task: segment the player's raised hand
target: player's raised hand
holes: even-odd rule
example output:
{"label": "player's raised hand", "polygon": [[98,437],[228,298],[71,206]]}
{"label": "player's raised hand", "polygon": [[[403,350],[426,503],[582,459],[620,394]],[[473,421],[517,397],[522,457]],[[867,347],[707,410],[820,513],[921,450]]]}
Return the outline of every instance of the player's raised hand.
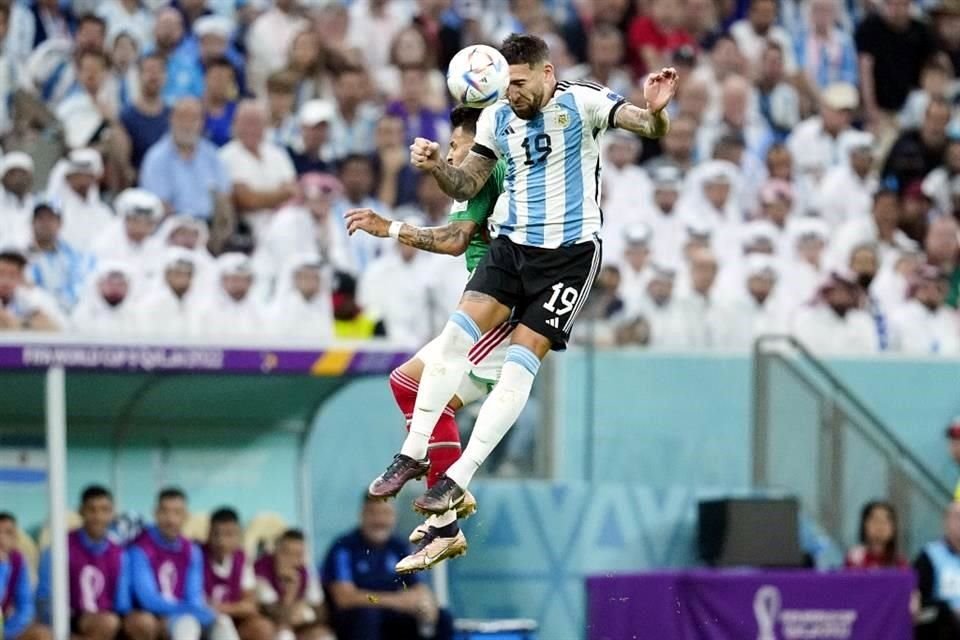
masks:
{"label": "player's raised hand", "polygon": [[440,145],[436,142],[417,137],[410,148],[410,155],[413,166],[423,171],[430,171],[442,162],[440,154]]}
{"label": "player's raised hand", "polygon": [[356,231],[363,231],[375,237],[379,237],[384,238],[388,236],[390,222],[371,209],[367,208],[349,210],[344,215],[345,220],[348,233],[351,237]]}
{"label": "player's raised hand", "polygon": [[660,111],[667,106],[677,91],[678,75],[675,69],[671,67],[667,67],[662,69],[658,72],[650,74],[644,83],[643,92],[649,110],[655,113]]}

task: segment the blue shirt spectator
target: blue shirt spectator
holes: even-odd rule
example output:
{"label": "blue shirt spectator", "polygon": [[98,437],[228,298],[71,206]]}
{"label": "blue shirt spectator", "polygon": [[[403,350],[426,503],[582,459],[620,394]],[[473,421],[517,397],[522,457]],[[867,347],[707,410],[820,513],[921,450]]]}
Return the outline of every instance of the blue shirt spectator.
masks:
{"label": "blue shirt spectator", "polygon": [[171,131],[147,152],[140,175],[140,185],[163,200],[168,210],[206,220],[211,219],[214,213],[217,196],[229,194],[230,180],[214,145],[201,137],[203,123],[201,105],[197,99],[183,99],[174,106],[171,117]]}
{"label": "blue shirt spectator", "polygon": [[364,500],[359,528],[336,540],[329,550],[322,565],[321,578],[330,608],[335,632],[338,638],[362,638],[366,640],[405,640],[425,637],[421,632],[425,624],[434,627],[434,632],[426,636],[438,640],[452,639],[452,621],[448,612],[438,609],[431,593],[418,574],[398,575],[395,569],[396,564],[410,552],[409,544],[394,535],[396,520],[395,508],[389,503]]}
{"label": "blue shirt spectator", "polygon": [[120,114],[120,119],[131,140],[131,161],[134,167],[139,169],[149,148],[158,142],[169,129],[170,109],[163,101],[161,93],[166,81],[166,63],[162,57],[155,55],[143,57],[139,62],[140,96],[134,103],[124,108]]}
{"label": "blue shirt spectator", "polygon": [[79,298],[84,282],[95,266],[94,256],[79,251],[59,237],[62,224],[61,214],[50,204],[42,203],[36,206],[33,216],[33,237],[29,247],[28,256],[30,261],[29,272],[33,283],[53,296],[63,310],[68,311],[75,305]]}

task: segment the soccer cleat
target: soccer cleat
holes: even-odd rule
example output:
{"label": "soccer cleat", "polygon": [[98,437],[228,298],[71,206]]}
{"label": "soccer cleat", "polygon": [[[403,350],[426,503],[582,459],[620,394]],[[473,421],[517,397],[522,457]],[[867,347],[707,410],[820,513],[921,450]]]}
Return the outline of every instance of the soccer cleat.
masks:
{"label": "soccer cleat", "polygon": [[[463,500],[457,508],[457,518],[462,520],[468,518],[477,511],[477,503],[475,498],[472,493],[466,490]],[[422,541],[429,531],[429,525],[425,522],[418,525],[410,534],[408,538],[411,544],[418,544]]]}
{"label": "soccer cleat", "polygon": [[418,549],[398,562],[395,569],[398,574],[407,574],[424,570],[431,569],[442,561],[464,555],[468,548],[467,541],[462,531],[458,531],[454,537],[442,537],[437,534],[435,529],[431,528]]}
{"label": "soccer cleat", "polygon": [[399,453],[394,456],[393,461],[384,472],[373,481],[368,488],[369,498],[385,500],[396,495],[408,481],[424,477],[429,471],[429,460],[415,460],[408,456]]}
{"label": "soccer cleat", "polygon": [[467,492],[448,477],[444,474],[434,486],[414,501],[414,510],[427,515],[442,514],[452,509],[459,509],[465,498]]}

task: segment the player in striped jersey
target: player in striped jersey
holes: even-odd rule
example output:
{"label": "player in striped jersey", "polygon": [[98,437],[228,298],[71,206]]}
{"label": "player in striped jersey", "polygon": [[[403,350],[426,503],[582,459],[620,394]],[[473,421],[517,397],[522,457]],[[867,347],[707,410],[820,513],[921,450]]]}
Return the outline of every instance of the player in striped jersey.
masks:
{"label": "player in striped jersey", "polygon": [[[376,237],[393,237],[401,243],[434,253],[464,256],[467,270],[472,272],[489,249],[487,223],[502,192],[507,163],[500,161],[478,195],[467,202],[455,202],[450,211],[448,224],[440,227],[419,228],[402,222],[388,220],[369,208],[347,211],[345,218],[349,235],[362,231]],[[509,321],[486,333],[471,350],[469,357],[471,366],[437,423],[429,442],[427,456],[430,464],[426,483],[429,490],[461,454],[459,430],[455,420],[455,411],[485,395],[499,378],[513,326]],[[419,547],[417,551],[401,560],[397,567],[400,572],[427,569],[455,553],[466,551],[466,538],[457,530],[449,540],[443,537],[434,526],[437,516],[431,516],[415,528],[408,539]],[[409,426],[425,361],[430,360],[439,342],[436,338],[422,348],[417,354],[392,372],[390,378],[391,391]],[[450,114],[452,132],[447,162],[455,166],[462,162],[473,145],[480,110],[457,106]],[[476,502],[471,493],[467,492],[457,509],[459,519],[476,511]]]}
{"label": "player in striped jersey", "polygon": [[611,125],[647,137],[663,137],[670,125],[665,109],[676,91],[677,73],[669,68],[650,75],[643,86],[646,109],[631,104],[605,87],[588,83],[562,83],[556,79],[546,43],[536,36],[511,34],[500,48],[511,69],[507,99],[484,109],[478,123],[475,144],[467,158],[457,168],[441,161],[438,143],[418,138],[411,147],[412,165],[433,175],[444,192],[457,200],[467,200],[479,192],[499,159],[507,161],[505,207],[498,207],[491,221],[492,244],[468,283],[460,305],[439,336],[436,354],[426,362],[408,435],[399,454],[368,489],[371,497],[395,496],[407,481],[423,473],[429,438],[443,410],[469,365],[468,353],[484,333],[512,316],[519,322],[512,335],[500,378],[482,407],[466,450],[441,479],[413,504],[418,511],[439,516],[439,527],[456,527],[456,509],[476,471],[518,417],[527,400],[542,359],[551,350],[563,350],[576,316],[586,299],[602,259],[598,234],[601,228],[599,137]]}

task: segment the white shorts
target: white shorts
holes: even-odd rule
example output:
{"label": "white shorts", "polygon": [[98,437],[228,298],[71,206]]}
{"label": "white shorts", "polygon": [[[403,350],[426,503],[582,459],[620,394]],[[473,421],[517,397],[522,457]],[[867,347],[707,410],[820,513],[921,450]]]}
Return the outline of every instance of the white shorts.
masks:
{"label": "white shorts", "polygon": [[[499,378],[501,369],[504,363],[507,349],[510,344],[510,336],[516,324],[508,321],[485,333],[471,349],[468,355],[471,365],[468,375],[475,380],[490,385],[495,384]],[[437,337],[419,350],[415,357],[426,363],[433,357],[437,348]]]}

